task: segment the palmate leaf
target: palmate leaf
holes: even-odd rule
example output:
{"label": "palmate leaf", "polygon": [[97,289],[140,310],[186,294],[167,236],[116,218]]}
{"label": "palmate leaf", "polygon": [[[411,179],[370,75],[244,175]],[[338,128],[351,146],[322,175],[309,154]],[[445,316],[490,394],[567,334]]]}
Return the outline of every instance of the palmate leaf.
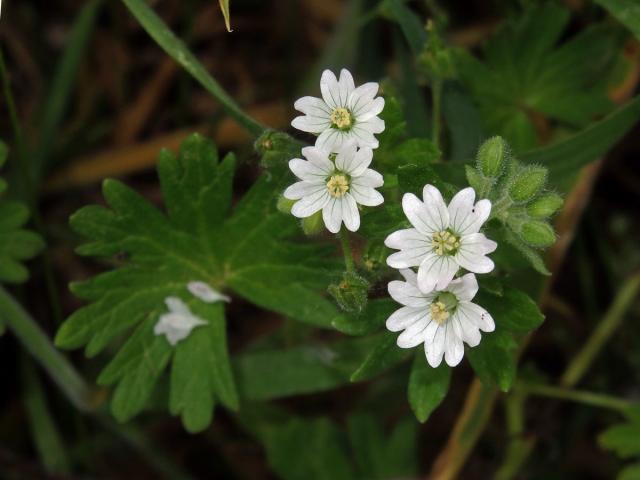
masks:
{"label": "palmate leaf", "polygon": [[[21,263],[30,259],[39,253],[45,245],[42,238],[35,233],[23,228],[29,217],[29,210],[25,205],[19,202],[0,199],[0,283],[22,283],[28,279],[28,269]],[[0,141],[0,168],[5,163],[8,152],[6,145]],[[0,177],[0,195],[4,193],[7,187],[6,181]]]}
{"label": "palmate leaf", "polygon": [[476,100],[488,134],[501,134],[519,152],[537,146],[536,117],[550,118],[570,127],[584,127],[596,115],[606,112],[611,106],[605,95],[606,71],[615,54],[616,38],[604,25],[590,27],[563,44],[558,45],[571,17],[568,10],[552,3],[529,9],[523,16],[503,26],[484,48],[484,63],[464,51],[460,51],[456,61],[461,78]]}
{"label": "palmate leaf", "polygon": [[[226,345],[224,308],[221,303],[207,304],[191,295],[185,286],[191,281],[201,281],[220,291],[227,289],[253,303],[309,324],[329,328],[338,314],[334,306],[317,292],[335,278],[324,247],[294,244],[284,239],[297,231],[295,220],[275,210],[276,199],[282,188],[283,175],[262,175],[229,215],[232,197],[232,183],[235,161],[232,154],[219,161],[214,145],[199,135],[193,135],[184,142],[177,157],[167,151],[160,153],[158,169],[166,210],[166,215],[119,181],[107,180],[102,189],[109,208],[88,205],[71,217],[71,226],[89,241],[77,249],[83,255],[125,258],[120,267],[71,286],[76,295],[90,303],[70,316],[58,332],[55,343],[62,348],[76,348],[86,345],[86,355],[95,356],[111,343],[128,334],[120,350],[99,376],[98,384],[115,385],[112,403],[113,415],[123,422],[141,411],[163,371],[171,362],[169,409],[174,414],[180,414],[188,431],[202,430],[210,423],[214,405],[217,401],[229,408],[237,408],[238,400]],[[172,347],[164,337],[154,335],[153,327],[166,309],[164,301],[169,295],[181,298],[195,314],[209,323],[193,330],[188,338]]]}

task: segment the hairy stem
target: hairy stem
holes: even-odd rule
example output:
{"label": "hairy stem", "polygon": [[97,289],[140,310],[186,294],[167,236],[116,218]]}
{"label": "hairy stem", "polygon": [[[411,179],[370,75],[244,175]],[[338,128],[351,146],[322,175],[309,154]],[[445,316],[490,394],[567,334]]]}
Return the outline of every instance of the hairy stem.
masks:
{"label": "hairy stem", "polygon": [[339,232],[345,263],[346,269],[349,272],[355,272],[355,265],[352,251],[350,243],[349,234],[344,225]]}

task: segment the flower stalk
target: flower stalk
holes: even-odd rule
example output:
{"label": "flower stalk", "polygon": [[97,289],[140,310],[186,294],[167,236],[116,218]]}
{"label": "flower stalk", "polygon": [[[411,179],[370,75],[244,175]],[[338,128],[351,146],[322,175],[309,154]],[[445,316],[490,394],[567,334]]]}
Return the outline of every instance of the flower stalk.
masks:
{"label": "flower stalk", "polygon": [[354,273],[355,271],[355,264],[352,250],[350,242],[349,234],[345,227],[343,226],[340,231],[339,234],[340,239],[347,272]]}

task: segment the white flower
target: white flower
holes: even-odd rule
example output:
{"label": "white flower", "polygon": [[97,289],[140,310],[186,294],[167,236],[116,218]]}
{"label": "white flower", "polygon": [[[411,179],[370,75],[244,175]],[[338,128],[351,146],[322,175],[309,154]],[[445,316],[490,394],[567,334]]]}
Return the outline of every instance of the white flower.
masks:
{"label": "white flower", "polygon": [[406,281],[393,281],[389,283],[388,290],[393,299],[404,306],[392,314],[386,321],[387,329],[393,332],[404,330],[397,339],[397,345],[402,348],[412,348],[423,343],[428,364],[435,368],[440,365],[443,355],[447,364],[452,367],[459,364],[464,354],[464,341],[471,347],[477,346],[481,339],[481,332],[492,332],[496,327],[490,314],[483,308],[471,302],[478,290],[478,284],[474,274],[470,273],[450,282],[446,289],[423,294],[418,287],[416,275],[411,269],[400,271]]}
{"label": "white flower", "polygon": [[295,101],[294,108],[306,115],[296,117],[292,122],[292,126],[300,130],[318,135],[315,146],[329,152],[337,152],[345,142],[351,140],[355,141],[359,147],[377,148],[379,144],[374,135],[382,132],[385,127],[384,121],[377,116],[383,110],[385,102],[382,97],[375,98],[379,88],[378,83],[370,82],[356,88],[351,73],[342,68],[339,81],[332,71],[325,70],[322,75],[320,85],[322,98],[306,96]]}
{"label": "white flower", "polygon": [[207,303],[213,303],[222,301],[228,303],[231,301],[230,297],[219,292],[210,287],[207,283],[200,281],[192,281],[187,284],[187,289],[195,296],[203,301]]}
{"label": "white flower", "polygon": [[487,273],[493,270],[495,263],[485,255],[496,250],[497,244],[478,231],[489,216],[491,209],[491,201],[484,199],[475,203],[475,191],[470,187],[462,190],[455,195],[447,207],[439,190],[431,185],[425,185],[423,192],[424,204],[413,194],[404,194],[402,201],[403,210],[414,228],[405,229],[394,232],[386,238],[385,243],[388,247],[401,250],[387,257],[387,264],[395,268],[419,267],[417,280],[420,289],[427,293],[435,289],[445,289],[460,267],[475,273]]}
{"label": "white flower", "polygon": [[173,346],[188,336],[194,328],[208,323],[206,321],[194,315],[186,304],[179,298],[170,296],[165,299],[165,303],[170,312],[162,314],[154,327],[154,331],[155,335],[166,335],[167,341]]}
{"label": "white flower", "polygon": [[374,189],[383,185],[383,176],[368,167],[372,160],[372,150],[368,147],[357,149],[355,143],[349,142],[337,153],[334,163],[325,152],[316,147],[304,147],[301,154],[308,160],[292,159],[289,163],[290,169],[301,181],[289,186],[284,193],[284,197],[291,200],[300,200],[293,205],[291,213],[298,218],[308,217],[321,210],[326,228],[333,233],[338,233],[343,222],[350,231],[357,231],[360,225],[358,205],[371,206],[380,205],[384,200],[382,195]]}

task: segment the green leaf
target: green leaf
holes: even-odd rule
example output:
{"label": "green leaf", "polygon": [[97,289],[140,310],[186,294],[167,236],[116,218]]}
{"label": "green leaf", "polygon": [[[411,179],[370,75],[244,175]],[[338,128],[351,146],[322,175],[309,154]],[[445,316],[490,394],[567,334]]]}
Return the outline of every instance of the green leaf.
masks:
{"label": "green leaf", "polygon": [[255,136],[259,136],[265,129],[260,123],[247,115],[208,72],[181,40],[173,33],[163,21],[149,6],[144,0],[123,0],[123,2],[151,37],[157,42],[159,46],[191,75],[212,95],[220,102],[228,114]]}
{"label": "green leaf", "polygon": [[451,370],[447,364],[443,362],[439,367],[435,368],[430,367],[427,362],[424,354],[421,350],[415,356],[409,379],[408,392],[408,398],[412,409],[418,421],[424,423],[444,399],[448,391],[451,373]]}
{"label": "green leaf", "polygon": [[364,335],[372,333],[381,328],[387,319],[394,311],[398,309],[398,305],[392,299],[387,298],[383,299],[376,299],[370,300],[364,310],[358,315],[341,315],[332,321],[332,325],[338,330],[349,335]]}
{"label": "green leaf", "polygon": [[538,6],[528,8],[524,15],[505,23],[486,44],[483,51],[484,63],[461,49],[456,56],[457,69],[461,79],[477,103],[487,135],[499,134],[505,137],[514,148],[520,152],[534,147],[538,144],[535,122],[536,117],[552,119],[570,128],[582,128],[597,115],[604,113],[612,107],[606,95],[606,81],[617,52],[617,37],[611,29],[603,26],[594,26],[586,29],[563,44],[558,45],[570,20],[570,10],[549,2]]}
{"label": "green leaf", "polygon": [[618,475],[616,480],[640,480],[640,463],[635,463],[624,468]]}
{"label": "green leaf", "polygon": [[510,230],[504,228],[504,238],[506,242],[523,256],[534,269],[534,270],[543,275],[547,276],[551,275],[538,251],[537,251],[525,243],[514,233]]}
{"label": "green leaf", "polygon": [[413,11],[406,6],[405,1],[391,0],[385,0],[381,5],[382,11],[387,11],[400,27],[414,55],[418,55],[423,49],[426,43],[427,35],[423,22],[419,18]]}
{"label": "green leaf", "polygon": [[640,40],[640,4],[635,0],[596,0],[596,2],[606,9],[618,20],[631,30],[636,37]]}
{"label": "green leaf", "polygon": [[640,442],[637,441],[640,437],[640,422],[630,422],[613,426],[608,429],[597,438],[602,447],[613,451],[621,457],[625,458],[640,455]]}
{"label": "green leaf", "polygon": [[351,376],[351,381],[354,382],[365,380],[371,378],[380,373],[398,364],[409,355],[409,351],[401,348],[396,345],[396,334],[386,331],[380,335],[377,343],[358,368]]}
{"label": "green leaf", "polygon": [[569,183],[575,176],[580,168],[601,157],[627,133],[637,122],[640,117],[640,95],[606,117],[574,135],[566,139],[549,146],[527,151],[520,156],[522,160],[528,163],[543,164],[549,168],[549,179],[558,189],[567,190]]}
{"label": "green leaf", "polygon": [[219,0],[219,2],[220,8],[224,18],[226,28],[228,32],[232,32],[230,24],[230,17],[229,0]]}
{"label": "green leaf", "polygon": [[[0,283],[24,283],[28,278],[28,269],[21,263],[36,256],[44,247],[44,241],[39,235],[23,228],[29,217],[29,209],[22,203],[0,199]],[[4,163],[7,153],[6,145],[0,141],[0,166]],[[3,180],[0,184],[0,194],[6,184]]]}
{"label": "green leaf", "polygon": [[335,425],[325,418],[303,420],[295,418],[284,422],[275,423],[265,428],[261,436],[266,449],[269,464],[280,478],[287,480],[355,480],[355,475],[345,452],[346,448],[345,438]]}
{"label": "green leaf", "polygon": [[498,296],[481,291],[474,301],[486,309],[492,316],[496,324],[496,328],[500,330],[503,329],[515,333],[527,333],[537,328],[541,325],[545,318],[535,302],[525,293],[515,288],[505,286],[502,295]]}
{"label": "green leaf", "polygon": [[513,352],[517,345],[512,337],[509,333],[498,330],[491,333],[484,333],[480,343],[477,347],[469,348],[467,352],[470,362],[474,370],[480,379],[484,384],[495,384],[501,390],[506,392],[510,389],[516,374],[516,364]]}
{"label": "green leaf", "polygon": [[[158,171],[166,209],[166,215],[122,183],[111,180],[104,183],[103,191],[108,207],[89,206],[72,215],[71,226],[89,241],[77,249],[81,254],[105,257],[120,256],[120,267],[71,286],[72,291],[90,304],[72,313],[57,333],[56,344],[64,349],[85,346],[87,356],[95,356],[119,338],[124,337],[123,347],[98,377],[101,384],[116,385],[112,405],[113,414],[120,420],[127,420],[142,410],[164,370],[172,358],[169,408],[172,413],[180,415],[187,431],[199,431],[207,427],[212,417],[214,402],[235,409],[238,403],[226,345],[224,312],[220,304],[209,305],[189,293],[186,285],[192,281],[203,281],[216,290],[230,289],[253,303],[313,325],[329,328],[338,313],[335,307],[319,293],[335,275],[332,261],[325,258],[333,249],[287,241],[287,237],[299,231],[294,218],[276,211],[276,199],[282,190],[285,174],[262,176],[246,194],[230,215],[235,159],[230,154],[220,163],[213,143],[198,135],[193,135],[183,142],[178,156],[163,150],[159,156]],[[153,326],[167,309],[165,299],[170,296],[181,298],[194,314],[208,323],[195,329],[190,336],[172,348],[164,337],[154,335]]]}

